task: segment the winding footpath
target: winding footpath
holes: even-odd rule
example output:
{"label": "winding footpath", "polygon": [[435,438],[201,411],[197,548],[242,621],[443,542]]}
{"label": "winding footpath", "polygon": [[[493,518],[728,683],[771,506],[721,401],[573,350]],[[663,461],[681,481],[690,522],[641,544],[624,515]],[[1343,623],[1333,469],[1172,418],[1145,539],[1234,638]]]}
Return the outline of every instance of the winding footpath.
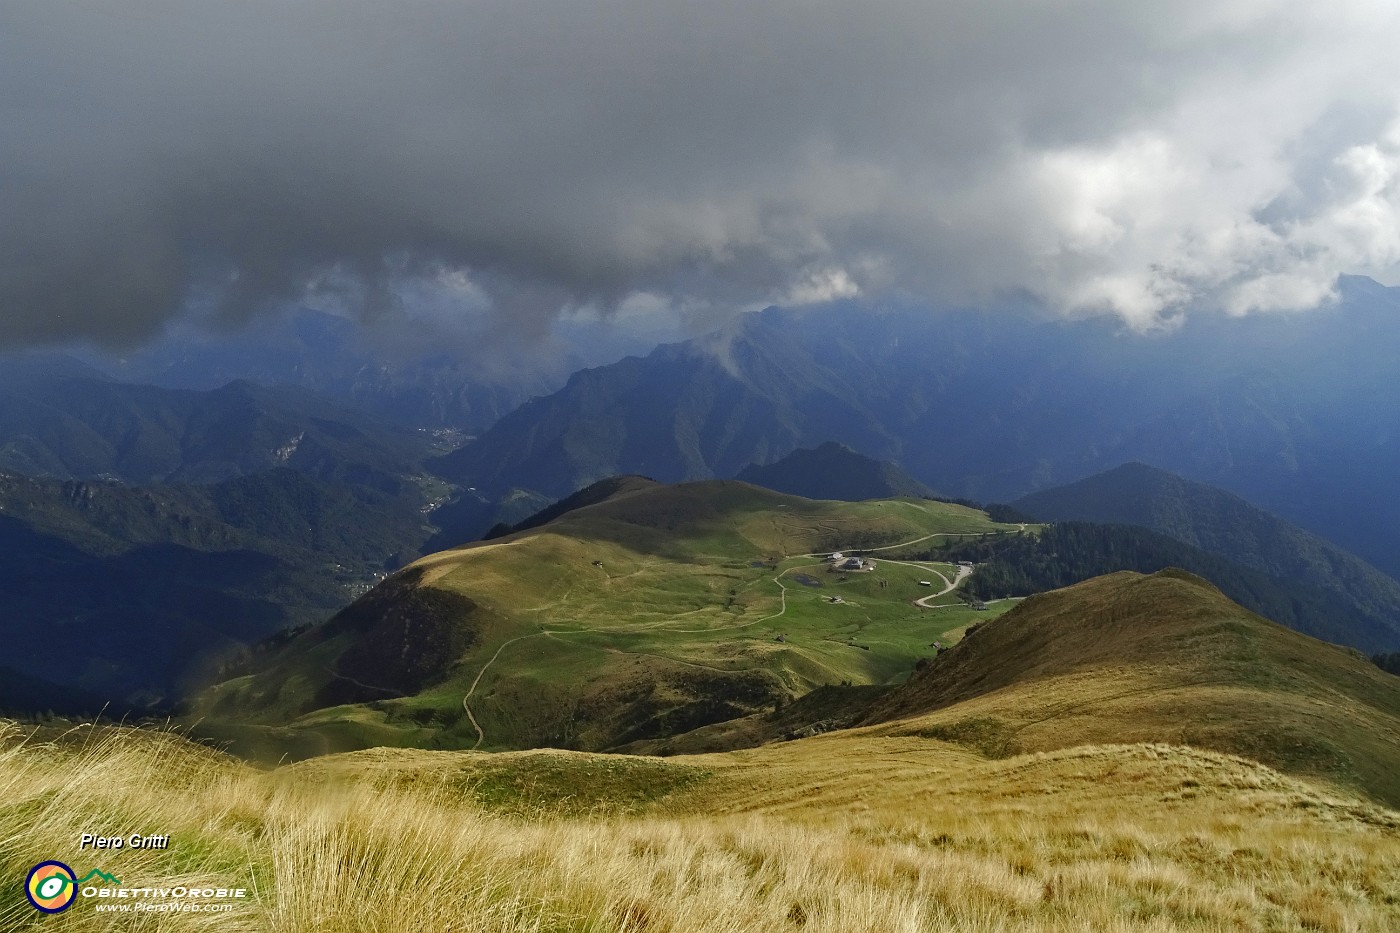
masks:
{"label": "winding footpath", "polygon": [[470,722],[477,733],[477,739],[471,750],[476,750],[484,740],[484,732],[470,708],[469,701],[487,670],[499,657],[504,649],[511,644],[529,638],[538,637],[549,633],[542,631],[540,632],[516,637],[501,644],[488,662],[481,668],[464,697],[462,703],[463,708]]}
{"label": "winding footpath", "polygon": [[681,629],[666,628],[665,632],[688,633],[705,633],[736,630],[756,625],[783,616],[786,612],[786,596],[788,589],[782,582],[781,577],[794,570],[804,570],[822,566],[818,564],[791,567],[782,571],[775,576],[773,581],[780,588],[780,610],[776,613],[748,622],[719,628]]}

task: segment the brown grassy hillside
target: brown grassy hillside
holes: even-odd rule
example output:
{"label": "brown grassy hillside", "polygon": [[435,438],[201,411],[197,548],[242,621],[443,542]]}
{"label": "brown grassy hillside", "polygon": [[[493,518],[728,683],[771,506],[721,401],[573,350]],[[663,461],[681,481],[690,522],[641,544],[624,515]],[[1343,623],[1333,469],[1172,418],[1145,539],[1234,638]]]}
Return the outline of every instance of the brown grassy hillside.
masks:
{"label": "brown grassy hillside", "polygon": [[[46,745],[0,722],[0,873],[17,880],[40,858],[113,872],[125,887],[245,887],[250,895],[227,913],[112,913],[98,908],[129,903],[86,898],[60,917],[43,917],[26,904],[17,883],[0,890],[0,929],[177,933],[200,931],[545,933],[879,933],[1264,930],[1291,933],[1386,933],[1400,926],[1400,815],[1228,755],[1162,746],[1093,746],[991,761],[938,739],[842,733],[731,754],[667,760],[549,751],[497,754],[378,749],[263,771],[163,734],[117,729],[89,738],[85,729]],[[79,833],[117,827],[169,831],[169,850],[79,851]]]}
{"label": "brown grassy hillside", "polygon": [[1314,776],[1361,790],[1393,805],[1400,801],[1400,679],[1381,671],[1357,653],[1298,634],[1240,608],[1204,580],[1170,569],[1148,576],[1123,572],[1029,599],[1004,616],[975,629],[901,688],[876,703],[864,723],[897,723],[885,729],[951,740],[996,757],[1104,742],[1169,742],[1240,754],[1290,772]]}

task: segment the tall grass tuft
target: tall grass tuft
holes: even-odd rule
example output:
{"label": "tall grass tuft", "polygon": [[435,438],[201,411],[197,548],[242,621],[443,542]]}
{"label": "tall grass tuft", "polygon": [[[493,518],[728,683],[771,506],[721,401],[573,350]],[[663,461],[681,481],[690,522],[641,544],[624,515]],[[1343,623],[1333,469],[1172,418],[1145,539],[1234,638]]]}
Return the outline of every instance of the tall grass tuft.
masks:
{"label": "tall grass tuft", "polygon": [[[1124,806],[1087,817],[1081,810],[1003,793],[1021,780],[1075,794],[1072,775],[1083,771],[1098,794],[1105,789],[1082,758],[1037,756],[1002,764],[1000,787],[941,800],[932,783],[888,810],[875,805],[827,811],[647,813],[569,818],[552,809],[524,815],[489,811],[449,781],[382,782],[300,767],[263,772],[164,732],[82,729],[44,743],[0,722],[0,877],[0,929],[190,931],[470,931],[474,933],[748,933],[754,931],[829,933],[953,930],[1281,930],[1378,931],[1400,929],[1400,839],[1388,811],[1360,808],[1354,824],[1340,805],[1293,807],[1285,789],[1226,790],[1205,804],[1179,803],[1172,826]],[[127,887],[178,884],[248,888],[251,896],[232,913],[113,915],[84,900],[59,917],[40,916],[24,902],[19,885],[30,865],[47,858],[113,871]],[[166,851],[78,852],[81,832],[173,834]],[[1180,755],[1137,749],[1130,761],[1166,774],[1194,766]],[[1129,757],[1106,748],[1091,753],[1106,761]]]}

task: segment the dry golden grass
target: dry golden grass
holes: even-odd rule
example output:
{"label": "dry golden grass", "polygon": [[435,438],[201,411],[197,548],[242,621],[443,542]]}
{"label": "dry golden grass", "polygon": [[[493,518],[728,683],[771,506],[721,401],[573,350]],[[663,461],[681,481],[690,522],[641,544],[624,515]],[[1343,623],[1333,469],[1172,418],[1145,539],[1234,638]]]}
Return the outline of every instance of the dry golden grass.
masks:
{"label": "dry golden grass", "polygon": [[885,731],[952,740],[993,757],[1105,743],[1166,743],[1240,754],[1287,772],[1337,785],[1393,806],[1400,805],[1400,680],[1380,670],[1361,654],[1292,631],[1237,606],[1204,580],[1170,569],[1151,575],[1116,573],[1027,599],[1006,615],[983,626],[910,680],[907,687],[878,699],[866,722],[888,721]]}
{"label": "dry golden grass", "polygon": [[[1382,931],[1400,929],[1400,815],[1227,756],[1163,746],[1090,747],[990,762],[943,741],[850,733],[674,763],[700,777],[626,812],[577,817],[541,798],[536,812],[486,808],[472,778],[516,768],[523,777],[576,773],[594,783],[595,798],[669,762],[563,753],[497,755],[378,750],[262,772],[167,735],[119,731],[51,744],[24,740],[17,727],[0,724],[0,871],[15,880],[40,858],[60,858],[81,871],[104,866],[130,886],[178,882],[248,887],[255,896],[233,914],[107,914],[82,901],[60,917],[42,917],[25,904],[16,882],[0,899],[0,928],[84,930],[487,931],[738,931],[1261,930]],[[100,866],[76,850],[78,832],[173,832],[170,851],[105,853]],[[577,789],[555,782],[565,798]]]}

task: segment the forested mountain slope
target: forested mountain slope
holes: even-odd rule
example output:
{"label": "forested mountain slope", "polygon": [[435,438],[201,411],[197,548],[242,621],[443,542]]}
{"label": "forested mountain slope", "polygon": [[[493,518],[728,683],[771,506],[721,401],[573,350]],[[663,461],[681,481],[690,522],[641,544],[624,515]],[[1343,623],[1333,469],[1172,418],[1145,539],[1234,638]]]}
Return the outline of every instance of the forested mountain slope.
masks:
{"label": "forested mountain slope", "polygon": [[[366,487],[329,483],[286,468],[202,486],[131,487],[115,483],[47,480],[0,473],[0,548],[7,557],[0,567],[0,638],[6,665],[31,678],[72,687],[110,706],[111,713],[173,701],[188,678],[213,676],[208,665],[289,626],[308,624],[332,613],[416,553],[427,534],[417,494],[391,495]],[[21,690],[11,690],[6,705],[20,711],[54,707],[43,689],[26,700]]]}
{"label": "forested mountain slope", "polygon": [[113,479],[139,485],[168,482],[209,483],[283,466],[326,479],[396,491],[407,474],[419,472],[419,462],[430,452],[427,434],[391,426],[337,405],[300,388],[263,388],[241,381],[208,391],[176,390],[40,371],[16,369],[0,371],[0,469],[28,475],[80,480]]}

